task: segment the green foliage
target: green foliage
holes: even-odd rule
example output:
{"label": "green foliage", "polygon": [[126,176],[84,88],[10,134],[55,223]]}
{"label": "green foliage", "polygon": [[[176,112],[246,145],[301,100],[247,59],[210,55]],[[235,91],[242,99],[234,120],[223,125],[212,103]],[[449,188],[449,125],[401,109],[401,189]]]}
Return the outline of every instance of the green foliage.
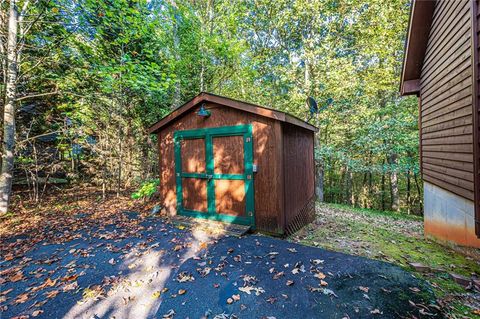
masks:
{"label": "green foliage", "polygon": [[154,179],[143,182],[137,190],[131,195],[132,199],[142,199],[149,198],[156,192],[158,187],[160,183],[159,179]]}
{"label": "green foliage", "polygon": [[[412,212],[421,212],[421,185],[418,162],[417,104],[415,98],[399,98],[398,91],[409,8],[409,0],[382,1],[378,0],[291,0],[196,1],[58,0],[40,2],[31,13],[42,15],[27,37],[21,61],[21,83],[19,97],[34,92],[57,91],[61,93],[23,101],[19,108],[35,104],[35,113],[25,114],[20,111],[17,131],[20,142],[17,148],[21,169],[40,174],[62,172],[77,181],[85,181],[119,191],[133,185],[135,180],[158,176],[156,146],[156,138],[148,135],[148,127],[202,90],[256,103],[291,113],[319,127],[318,144],[315,153],[317,164],[323,168],[325,197],[327,201],[380,209],[394,208],[394,190],[399,189],[400,209]],[[314,96],[322,107],[330,97],[334,102],[317,115],[311,117],[304,105],[307,96]],[[60,136],[52,145],[41,145],[30,137],[54,131]],[[39,171],[33,168],[41,161],[45,162]],[[398,188],[391,182],[397,176]]]}

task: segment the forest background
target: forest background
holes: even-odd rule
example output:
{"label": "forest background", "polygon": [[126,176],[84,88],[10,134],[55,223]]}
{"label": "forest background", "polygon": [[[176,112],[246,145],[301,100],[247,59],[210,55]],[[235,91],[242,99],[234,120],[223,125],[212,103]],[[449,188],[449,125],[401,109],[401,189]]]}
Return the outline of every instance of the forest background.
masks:
{"label": "forest background", "polygon": [[[0,210],[5,212],[12,193],[27,189],[29,198],[40,205],[44,195],[52,186],[93,185],[103,189],[103,197],[142,186],[148,188],[158,182],[156,137],[146,133],[149,126],[200,92],[205,91],[286,111],[319,127],[315,155],[320,191],[325,201],[381,210],[396,210],[418,214],[422,213],[422,185],[418,161],[418,105],[415,98],[400,98],[399,84],[409,12],[409,0],[237,0],[0,0],[0,82],[3,153],[0,181]],[[320,112],[312,116],[304,103],[309,95],[319,103]]]}

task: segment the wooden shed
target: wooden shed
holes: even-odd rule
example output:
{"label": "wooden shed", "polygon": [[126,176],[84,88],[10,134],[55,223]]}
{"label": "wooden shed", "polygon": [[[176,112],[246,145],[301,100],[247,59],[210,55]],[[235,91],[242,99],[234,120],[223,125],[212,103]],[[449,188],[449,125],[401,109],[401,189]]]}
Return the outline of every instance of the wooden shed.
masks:
{"label": "wooden shed", "polygon": [[292,233],[314,219],[314,136],[317,128],[291,115],[271,109],[207,93],[201,93],[163,118],[149,129],[150,133],[158,134],[161,205],[171,214],[214,220],[251,226],[254,230],[281,235]]}
{"label": "wooden shed", "polygon": [[424,185],[424,205],[425,235],[467,246],[480,247],[480,129],[479,114],[480,108],[479,73],[479,59],[480,13],[478,0],[460,0],[456,1],[438,0],[423,1],[415,0],[412,4],[400,89],[403,95],[417,95],[419,102],[420,159]]}

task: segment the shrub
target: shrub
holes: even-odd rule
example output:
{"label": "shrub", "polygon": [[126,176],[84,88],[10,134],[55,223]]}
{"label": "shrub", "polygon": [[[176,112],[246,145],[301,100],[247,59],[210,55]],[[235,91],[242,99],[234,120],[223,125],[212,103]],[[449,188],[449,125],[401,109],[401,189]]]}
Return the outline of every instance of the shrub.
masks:
{"label": "shrub", "polygon": [[159,179],[152,179],[146,181],[142,183],[138,189],[131,195],[132,199],[144,199],[149,198],[156,192],[160,182]]}

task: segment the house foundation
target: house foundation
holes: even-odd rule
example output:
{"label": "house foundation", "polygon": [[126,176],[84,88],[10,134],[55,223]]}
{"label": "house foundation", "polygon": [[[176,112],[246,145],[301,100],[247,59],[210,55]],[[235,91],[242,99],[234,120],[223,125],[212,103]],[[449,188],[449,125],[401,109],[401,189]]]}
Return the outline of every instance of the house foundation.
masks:
{"label": "house foundation", "polygon": [[475,235],[474,212],[474,202],[466,199],[432,184],[424,181],[424,231],[426,236],[430,236],[440,240],[460,245],[480,248],[480,239]]}

